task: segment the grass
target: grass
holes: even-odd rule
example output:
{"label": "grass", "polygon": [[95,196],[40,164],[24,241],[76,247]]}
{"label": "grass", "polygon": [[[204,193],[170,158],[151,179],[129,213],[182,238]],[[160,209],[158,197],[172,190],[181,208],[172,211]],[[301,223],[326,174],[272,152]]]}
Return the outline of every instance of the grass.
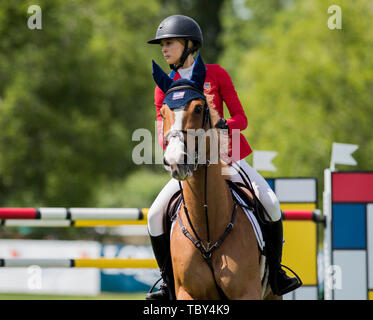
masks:
{"label": "grass", "polygon": [[144,300],[146,293],[142,292],[137,293],[102,293],[97,296],[84,296],[62,295],[35,294],[15,293],[0,293],[0,300]]}

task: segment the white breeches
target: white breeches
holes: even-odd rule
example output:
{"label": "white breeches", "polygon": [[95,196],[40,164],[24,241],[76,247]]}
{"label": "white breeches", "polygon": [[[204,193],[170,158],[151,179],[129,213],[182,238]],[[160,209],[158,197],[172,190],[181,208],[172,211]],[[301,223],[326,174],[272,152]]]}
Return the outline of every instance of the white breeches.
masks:
{"label": "white breeches", "polygon": [[[278,221],[281,217],[280,205],[276,196],[264,178],[243,159],[238,162],[240,166],[246,173],[250,179],[256,195],[264,207],[271,218],[272,221]],[[164,233],[163,226],[163,213],[171,198],[174,193],[179,190],[179,185],[178,180],[172,178],[163,188],[149,209],[148,216],[148,229],[151,236],[158,236]],[[231,175],[231,180],[235,182],[242,182],[241,176],[238,173]]]}

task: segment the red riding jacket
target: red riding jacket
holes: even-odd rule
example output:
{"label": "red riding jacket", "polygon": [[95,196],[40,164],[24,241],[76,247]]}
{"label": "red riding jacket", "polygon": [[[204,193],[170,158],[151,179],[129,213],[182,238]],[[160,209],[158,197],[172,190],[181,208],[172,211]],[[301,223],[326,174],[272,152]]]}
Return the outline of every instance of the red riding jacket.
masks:
{"label": "red riding jacket", "polygon": [[[231,134],[231,130],[234,129],[244,130],[247,126],[247,119],[230,77],[226,70],[219,65],[215,64],[206,64],[206,77],[204,85],[204,90],[209,106],[215,109],[221,118],[224,118],[223,101],[224,101],[229,111],[231,118],[226,120],[229,127],[230,138],[229,143],[229,151],[232,147]],[[160,114],[160,110],[162,106],[165,95],[157,85],[155,91],[155,101],[158,129],[158,141],[164,149],[162,131],[162,118]],[[235,156],[235,152],[233,152],[233,158],[237,161],[244,158],[249,155],[252,151],[245,137],[240,132],[239,141],[240,148],[239,153],[239,159]],[[175,80],[182,78],[178,72],[172,71],[169,77]]]}

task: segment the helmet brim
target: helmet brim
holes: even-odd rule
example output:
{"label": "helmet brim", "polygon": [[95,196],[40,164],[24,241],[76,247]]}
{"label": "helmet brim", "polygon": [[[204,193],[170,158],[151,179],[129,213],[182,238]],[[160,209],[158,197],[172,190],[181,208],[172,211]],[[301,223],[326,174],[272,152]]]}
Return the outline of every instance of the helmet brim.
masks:
{"label": "helmet brim", "polygon": [[161,40],[166,39],[175,38],[179,38],[188,39],[199,42],[199,40],[189,36],[178,34],[167,34],[160,37],[147,41],[148,44],[160,44]]}

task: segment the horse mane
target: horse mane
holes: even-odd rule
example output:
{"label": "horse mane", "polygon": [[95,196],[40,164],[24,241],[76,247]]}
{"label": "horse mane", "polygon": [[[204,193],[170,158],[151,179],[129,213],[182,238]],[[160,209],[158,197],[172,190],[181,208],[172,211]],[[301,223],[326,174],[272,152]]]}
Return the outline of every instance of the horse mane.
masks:
{"label": "horse mane", "polygon": [[[214,139],[220,139],[220,130],[222,129],[218,129],[214,128],[215,125],[221,117],[220,117],[218,113],[215,109],[213,104],[207,99],[210,113],[210,117],[212,126],[215,130],[212,130],[213,132]],[[220,149],[228,153],[229,143],[228,139],[224,139],[223,141],[218,140],[219,142]],[[220,154],[219,157],[219,161],[223,168],[228,170],[224,170],[226,177],[226,179],[230,179],[230,175],[227,175],[226,172],[228,171],[229,167],[225,161],[221,159]]]}

